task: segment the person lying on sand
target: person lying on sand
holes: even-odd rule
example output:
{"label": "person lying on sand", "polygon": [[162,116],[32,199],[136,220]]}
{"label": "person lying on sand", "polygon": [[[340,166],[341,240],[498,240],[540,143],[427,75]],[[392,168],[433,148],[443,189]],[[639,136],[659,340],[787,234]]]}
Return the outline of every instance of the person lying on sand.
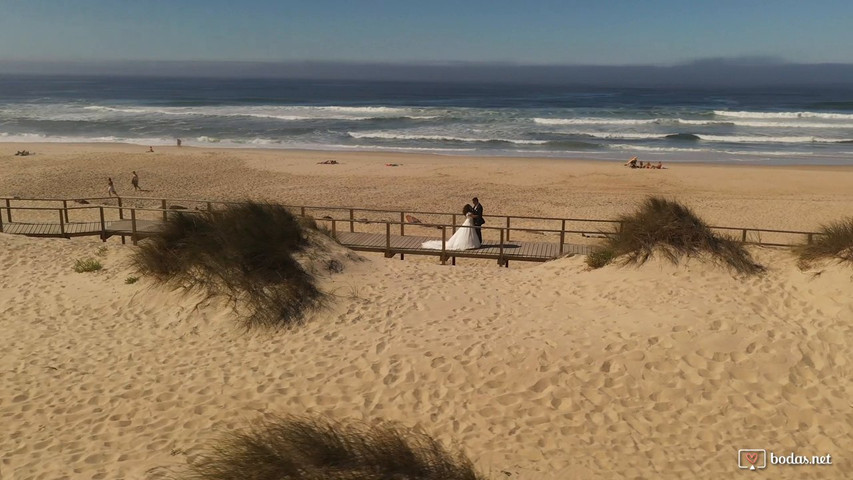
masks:
{"label": "person lying on sand", "polygon": [[394,163],[386,163],[385,166],[389,166],[393,167],[400,166],[400,164]]}
{"label": "person lying on sand", "polygon": [[318,162],[318,164],[328,164],[335,165],[339,164],[339,162],[335,160],[324,160],[326,161]]}
{"label": "person lying on sand", "polygon": [[631,168],[636,168],[637,166],[638,157],[637,156],[633,156],[629,161],[625,163],[625,166],[629,166]]}

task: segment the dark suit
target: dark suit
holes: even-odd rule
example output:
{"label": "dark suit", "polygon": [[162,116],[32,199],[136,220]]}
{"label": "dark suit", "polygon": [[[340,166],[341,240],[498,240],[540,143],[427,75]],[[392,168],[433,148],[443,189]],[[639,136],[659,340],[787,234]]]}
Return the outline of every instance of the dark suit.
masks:
{"label": "dark suit", "polygon": [[473,224],[478,228],[475,228],[475,232],[481,244],[482,242],[482,235],[480,226],[487,222],[482,218],[483,212],[483,205],[479,202],[473,209],[476,216],[473,220]]}

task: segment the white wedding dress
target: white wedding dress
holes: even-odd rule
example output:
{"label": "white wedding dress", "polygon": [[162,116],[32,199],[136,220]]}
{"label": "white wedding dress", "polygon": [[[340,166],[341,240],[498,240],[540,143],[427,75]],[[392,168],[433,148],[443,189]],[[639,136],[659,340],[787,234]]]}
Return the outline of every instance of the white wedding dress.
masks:
{"label": "white wedding dress", "polygon": [[[445,250],[464,250],[480,248],[481,243],[476,234],[476,230],[473,223],[474,214],[468,213],[465,221],[459,229],[446,241]],[[442,240],[431,240],[423,243],[421,248],[442,250]]]}

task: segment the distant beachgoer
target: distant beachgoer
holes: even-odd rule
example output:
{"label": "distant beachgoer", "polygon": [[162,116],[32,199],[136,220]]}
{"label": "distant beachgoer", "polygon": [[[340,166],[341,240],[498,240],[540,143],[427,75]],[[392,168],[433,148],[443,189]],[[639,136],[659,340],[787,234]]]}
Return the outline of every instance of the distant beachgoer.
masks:
{"label": "distant beachgoer", "polygon": [[637,166],[638,157],[637,156],[633,156],[628,162],[626,162],[625,166],[629,166],[631,168],[636,168]]}
{"label": "distant beachgoer", "polygon": [[131,182],[133,187],[135,191],[137,191],[141,190],[139,186],[139,178],[137,172],[133,171],[133,174]]}
{"label": "distant beachgoer", "polygon": [[148,151],[149,153],[153,153],[154,151],[152,146],[149,146],[149,150]]}
{"label": "distant beachgoer", "polygon": [[177,146],[180,147],[182,146],[182,141],[179,137],[176,141],[177,142]]}
{"label": "distant beachgoer", "polygon": [[118,196],[112,179],[108,177],[108,196],[112,197],[113,195]]}
{"label": "distant beachgoer", "polygon": [[661,169],[663,168],[662,166],[662,162],[659,161],[655,168],[657,169]]}

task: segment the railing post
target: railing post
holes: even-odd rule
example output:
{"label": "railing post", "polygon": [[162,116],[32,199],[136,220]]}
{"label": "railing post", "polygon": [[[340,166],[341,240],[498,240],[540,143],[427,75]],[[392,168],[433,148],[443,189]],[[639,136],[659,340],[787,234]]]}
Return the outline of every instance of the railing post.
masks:
{"label": "railing post", "polygon": [[5,201],[7,212],[7,221],[10,223],[12,223],[11,209],[10,204],[10,199],[6,198]]}
{"label": "railing post", "polygon": [[3,233],[3,224],[2,213],[0,213],[0,233]]}
{"label": "railing post", "polygon": [[124,217],[122,205],[122,201],[121,197],[118,197],[119,216],[119,219],[124,219]]}
{"label": "railing post", "polygon": [[390,222],[386,222],[386,258],[390,258],[391,256],[391,245],[390,241],[391,233],[390,235],[391,226]]}
{"label": "railing post", "polygon": [[405,213],[401,211],[400,214],[400,234],[401,236],[405,236],[404,230],[405,222]]}
{"label": "railing post", "polygon": [[62,209],[60,209],[59,211],[58,209],[60,224],[60,232],[62,236],[65,236],[65,228],[64,213]]}
{"label": "railing post", "polygon": [[349,209],[350,225],[350,231],[351,233],[354,232],[354,209],[350,208],[352,209]]}
{"label": "railing post", "polygon": [[504,261],[503,257],[504,251],[504,229],[500,229],[500,239],[498,266],[504,265]]}
{"label": "railing post", "polygon": [[133,245],[137,245],[137,228],[135,208],[131,208],[131,230],[132,234],[131,237],[132,243]]}
{"label": "railing post", "polygon": [[506,230],[507,228],[506,235],[506,241],[510,241],[510,218],[508,215],[506,218]]}
{"label": "railing post", "polygon": [[446,264],[446,228],[447,227],[443,226],[441,227],[442,233],[442,243],[441,264],[444,265]]}
{"label": "railing post", "polygon": [[99,210],[101,229],[101,238],[103,242],[106,242],[107,238],[106,233],[105,223],[104,210],[102,206],[99,206]]}
{"label": "railing post", "polygon": [[63,207],[65,222],[69,222],[68,210],[67,205],[67,200],[63,200]]}
{"label": "railing post", "polygon": [[212,203],[210,202],[206,202],[207,211],[210,212],[212,209]]}
{"label": "railing post", "polygon": [[747,229],[743,229],[742,232],[742,243],[746,243],[747,239]]}
{"label": "railing post", "polygon": [[[807,244],[811,245],[813,241],[813,233],[808,233],[807,238]],[[0,229],[1,232],[2,230],[2,228],[1,228]],[[1,224],[0,227],[1,227],[3,226]]]}
{"label": "railing post", "polygon": [[454,214],[452,216],[452,233],[455,234],[456,232],[456,226],[457,216],[458,215]]}
{"label": "railing post", "polygon": [[304,217],[306,216],[306,211],[305,206],[301,206],[301,216]]}
{"label": "railing post", "polygon": [[332,224],[332,237],[333,239],[337,239],[336,230],[336,223],[335,219],[333,219],[331,220]]}
{"label": "railing post", "polygon": [[564,249],[566,224],[566,220],[564,218],[562,221],[560,237],[559,254],[561,256],[563,255]]}
{"label": "railing post", "polygon": [[162,215],[162,219],[165,223],[167,220],[167,208],[168,208],[166,199],[162,199],[161,202]]}

